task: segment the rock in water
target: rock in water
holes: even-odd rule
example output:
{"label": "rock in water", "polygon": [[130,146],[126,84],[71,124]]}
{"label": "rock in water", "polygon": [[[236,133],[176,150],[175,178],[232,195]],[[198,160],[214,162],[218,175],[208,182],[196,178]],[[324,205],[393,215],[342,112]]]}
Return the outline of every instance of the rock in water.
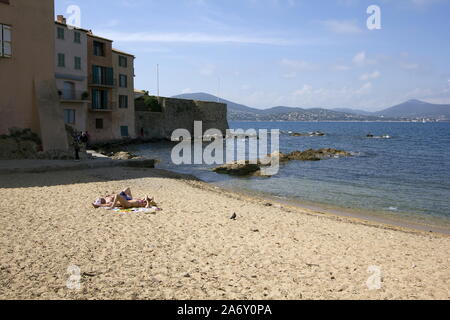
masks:
{"label": "rock in water", "polygon": [[290,133],[291,136],[296,137],[314,137],[325,136],[325,133],[324,133],[320,131],[316,131],[314,132],[305,133],[301,133],[293,132],[295,133]]}
{"label": "rock in water", "polygon": [[311,149],[304,151],[295,151],[289,154],[284,154],[280,153],[280,162],[293,161],[317,161],[334,158],[341,157],[348,157],[352,155],[346,151],[335,149],[329,148],[327,149],[319,149],[317,150]]}
{"label": "rock in water", "polygon": [[[297,151],[287,154],[276,152],[267,156],[268,158],[272,158],[279,157],[280,163],[291,161],[318,161],[328,159],[353,156],[351,154],[345,151],[336,149],[329,148],[327,149],[322,149],[316,150],[312,149],[304,151]],[[261,168],[269,165],[270,161],[268,162],[258,161],[258,164],[251,163],[248,161],[244,162],[239,162],[229,163],[218,167],[212,170],[219,174],[225,174],[237,176],[261,176]]]}
{"label": "rock in water", "polygon": [[248,162],[244,163],[232,163],[223,165],[212,170],[215,172],[219,174],[226,174],[238,176],[248,176],[256,174],[260,171],[261,167],[257,164],[251,164]]}

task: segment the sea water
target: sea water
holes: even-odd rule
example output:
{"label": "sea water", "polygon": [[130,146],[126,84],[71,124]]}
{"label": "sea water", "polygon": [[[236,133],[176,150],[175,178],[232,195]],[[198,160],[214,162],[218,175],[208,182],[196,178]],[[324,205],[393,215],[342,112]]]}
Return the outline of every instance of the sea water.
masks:
{"label": "sea water", "polygon": [[[395,218],[413,220],[422,223],[432,222],[441,226],[450,227],[450,123],[366,122],[230,122],[231,129],[280,129],[282,133],[280,137],[280,152],[287,153],[298,150],[329,148],[341,149],[353,153],[352,157],[310,162],[292,161],[281,165],[279,174],[271,178],[253,177],[232,177],[211,172],[211,166],[173,165],[170,160],[172,144],[166,143],[141,146],[136,151],[143,155],[160,159],[161,163],[158,167],[195,175],[202,180],[216,184],[222,187],[262,194],[308,205],[365,212],[366,214],[383,215]],[[306,132],[322,131],[326,136],[304,137],[293,137],[288,132]],[[375,137],[369,138],[369,134]]]}

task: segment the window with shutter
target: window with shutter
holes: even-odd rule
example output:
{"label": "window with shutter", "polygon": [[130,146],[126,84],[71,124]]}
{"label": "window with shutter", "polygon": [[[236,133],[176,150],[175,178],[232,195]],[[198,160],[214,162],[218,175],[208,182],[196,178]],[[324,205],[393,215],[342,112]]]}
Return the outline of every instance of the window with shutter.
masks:
{"label": "window with shutter", "polygon": [[120,75],[119,78],[119,86],[123,88],[127,88],[127,76],[125,75]]}
{"label": "window with shutter", "polygon": [[79,32],[75,32],[74,35],[74,42],[80,44],[81,42],[81,34]]}
{"label": "window with shutter", "polygon": [[57,38],[61,40],[64,40],[65,36],[65,30],[62,28],[58,27],[57,30]]}
{"label": "window with shutter", "polygon": [[121,131],[121,136],[124,137],[128,137],[129,135],[129,133],[128,126],[122,126],[120,127]]}
{"label": "window with shutter", "polygon": [[119,98],[119,108],[126,108],[124,109],[128,108],[128,96],[124,95],[120,95]]}
{"label": "window with shutter", "polygon": [[59,53],[58,56],[58,67],[65,67],[65,54]]}
{"label": "window with shutter", "polygon": [[81,70],[81,58],[79,57],[75,57],[74,60],[74,68],[77,70]]}
{"label": "window with shutter", "polygon": [[119,56],[119,66],[122,67],[127,68],[127,58],[124,56]]}
{"label": "window with shutter", "polygon": [[114,86],[114,72],[113,68],[107,68],[106,71],[106,85],[113,86]]}
{"label": "window with shutter", "polygon": [[4,57],[8,57],[8,58],[12,56],[12,42],[11,27],[9,26],[4,25],[0,25],[0,56]]}
{"label": "window with shutter", "polygon": [[3,25],[0,24],[0,57],[3,57]]}
{"label": "window with shutter", "polygon": [[96,120],[96,129],[103,129],[103,119],[99,118],[97,119]]}

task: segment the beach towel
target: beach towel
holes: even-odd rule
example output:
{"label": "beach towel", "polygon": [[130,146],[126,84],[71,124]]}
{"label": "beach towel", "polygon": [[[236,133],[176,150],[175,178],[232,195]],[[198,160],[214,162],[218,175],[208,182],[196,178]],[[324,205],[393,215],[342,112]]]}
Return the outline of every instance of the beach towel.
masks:
{"label": "beach towel", "polygon": [[129,214],[138,213],[151,214],[155,214],[160,211],[162,211],[163,210],[157,207],[152,207],[150,208],[134,208],[126,209],[118,208],[112,209],[113,212],[119,214]]}

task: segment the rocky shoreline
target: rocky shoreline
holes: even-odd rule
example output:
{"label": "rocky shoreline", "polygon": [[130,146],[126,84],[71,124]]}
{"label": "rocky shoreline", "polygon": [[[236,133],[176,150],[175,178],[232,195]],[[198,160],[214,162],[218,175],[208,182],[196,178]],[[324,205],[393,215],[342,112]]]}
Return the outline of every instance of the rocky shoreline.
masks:
{"label": "rocky shoreline", "polygon": [[[317,161],[347,157],[352,157],[351,153],[341,150],[329,148],[315,150],[311,149],[304,151],[295,151],[288,154],[280,153],[275,153],[267,156],[270,158],[279,157],[280,163],[285,163],[291,161]],[[228,163],[224,165],[214,168],[213,171],[219,174],[225,174],[237,176],[241,176],[262,175],[261,169],[271,164],[267,161],[245,161],[246,162],[236,161],[236,162]]]}

